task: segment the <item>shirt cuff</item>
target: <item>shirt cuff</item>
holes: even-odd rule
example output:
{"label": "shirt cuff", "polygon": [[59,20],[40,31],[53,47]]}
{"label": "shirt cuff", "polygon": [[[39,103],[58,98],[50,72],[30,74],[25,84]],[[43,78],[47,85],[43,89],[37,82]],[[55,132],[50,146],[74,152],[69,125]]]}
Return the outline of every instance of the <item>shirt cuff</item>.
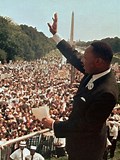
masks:
{"label": "shirt cuff", "polygon": [[52,38],[56,43],[57,44],[62,40],[64,39],[62,38],[61,38],[59,34],[55,33],[57,34],[54,34]]}
{"label": "shirt cuff", "polygon": [[54,132],[54,125],[55,119],[52,123],[52,129]]}

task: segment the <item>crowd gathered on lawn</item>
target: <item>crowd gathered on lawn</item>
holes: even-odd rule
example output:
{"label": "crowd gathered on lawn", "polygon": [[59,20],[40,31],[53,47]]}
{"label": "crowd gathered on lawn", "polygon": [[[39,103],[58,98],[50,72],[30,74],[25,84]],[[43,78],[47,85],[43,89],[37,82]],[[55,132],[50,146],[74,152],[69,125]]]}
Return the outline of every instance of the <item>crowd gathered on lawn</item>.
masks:
{"label": "crowd gathered on lawn", "polygon": [[[50,115],[56,119],[59,118],[68,118],[70,112],[72,108],[72,97],[77,87],[77,83],[71,84],[69,72],[71,71],[69,65],[61,65],[58,63],[62,60],[58,57],[58,58],[54,57],[49,59],[45,58],[38,60],[30,62],[22,61],[24,62],[18,62],[6,64],[0,66],[1,77],[0,86],[0,127],[0,137],[1,141],[4,141],[25,135],[34,131],[42,130],[42,124],[40,120],[35,117],[32,112],[32,108],[38,108],[42,106],[49,106]],[[71,85],[75,85],[74,90],[71,90]],[[58,76],[59,73],[62,77]]]}
{"label": "crowd gathered on lawn", "polygon": [[[38,60],[29,62],[25,61],[19,61],[2,64],[0,64],[0,73],[1,77],[0,84],[0,142],[5,142],[11,139],[14,139],[33,132],[43,129],[42,122],[32,113],[32,108],[37,108],[45,106],[49,107],[50,116],[56,120],[59,119],[64,120],[68,119],[70,113],[72,109],[72,103],[74,94],[77,90],[78,84],[83,75],[75,70],[74,80],[71,84],[71,65],[62,60],[62,57],[57,56],[53,56],[49,57],[46,56]],[[107,122],[109,130],[110,136],[114,137],[114,140],[118,138],[120,127],[120,109],[116,107],[111,114]],[[119,65],[114,64],[112,67],[115,72],[116,76],[116,80],[119,81],[120,79],[120,75],[119,71],[120,71]],[[114,131],[115,135],[111,135]]]}

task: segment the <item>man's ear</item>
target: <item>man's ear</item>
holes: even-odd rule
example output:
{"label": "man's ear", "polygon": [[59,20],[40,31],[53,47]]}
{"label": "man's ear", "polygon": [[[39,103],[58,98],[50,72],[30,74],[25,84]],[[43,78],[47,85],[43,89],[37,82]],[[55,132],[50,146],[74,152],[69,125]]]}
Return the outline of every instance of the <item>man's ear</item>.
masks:
{"label": "man's ear", "polygon": [[99,58],[96,58],[95,65],[96,63],[96,66],[100,67],[101,66],[105,63],[103,59]]}

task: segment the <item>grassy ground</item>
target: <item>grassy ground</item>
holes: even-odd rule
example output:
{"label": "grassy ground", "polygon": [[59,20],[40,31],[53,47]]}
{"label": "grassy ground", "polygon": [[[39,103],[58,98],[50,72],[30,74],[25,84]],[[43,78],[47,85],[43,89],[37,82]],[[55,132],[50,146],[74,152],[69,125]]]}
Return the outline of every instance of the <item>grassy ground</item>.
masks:
{"label": "grassy ground", "polygon": [[[117,142],[117,147],[115,153],[115,158],[114,156],[113,160],[120,160],[120,141]],[[46,160],[67,160],[67,157],[63,157],[57,158],[54,157]],[[110,160],[109,158],[108,160]]]}

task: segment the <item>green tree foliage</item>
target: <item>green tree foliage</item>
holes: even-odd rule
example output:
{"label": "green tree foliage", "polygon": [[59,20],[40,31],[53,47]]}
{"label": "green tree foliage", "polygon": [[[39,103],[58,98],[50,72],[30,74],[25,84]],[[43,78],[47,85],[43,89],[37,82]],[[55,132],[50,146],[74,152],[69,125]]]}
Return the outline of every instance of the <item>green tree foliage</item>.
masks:
{"label": "green tree foliage", "polygon": [[30,37],[32,43],[31,45],[32,49],[35,53],[35,58],[41,58],[39,57],[43,56],[54,48],[55,48],[55,45],[52,40],[48,39],[42,32],[39,32],[35,29],[37,28],[29,27],[26,25],[21,25],[21,27],[24,33],[29,37]]}
{"label": "green tree foliage", "polygon": [[120,39],[117,37],[113,38],[107,38],[102,40],[104,41],[111,45],[114,52],[115,53],[120,52]]}
{"label": "green tree foliage", "polygon": [[[54,49],[55,47],[55,43],[50,39],[45,36],[42,32],[39,32],[35,29],[37,28],[29,27],[26,25],[20,25],[20,26],[14,23],[13,22],[10,18],[2,17],[0,15],[0,49],[4,51],[5,54],[4,58],[6,58],[6,61],[13,60],[21,59],[26,60],[32,60],[37,59],[48,53],[50,51]],[[2,56],[4,55],[0,56],[0,60],[2,60],[3,61]],[[2,53],[3,54],[3,51]]]}
{"label": "green tree foliage", "polygon": [[[6,61],[13,60],[21,59],[26,60],[32,60],[41,58],[43,56],[48,53],[52,50],[56,48],[55,45],[55,43],[49,38],[45,36],[42,32],[38,32],[37,29],[30,26],[30,27],[26,25],[18,25],[13,22],[9,17],[1,17],[0,15],[0,49],[4,51],[5,55],[4,58],[6,58]],[[102,41],[105,41],[111,45],[114,52],[115,53],[116,53],[120,52],[120,39],[117,37],[113,38],[110,38],[102,39]],[[79,41],[75,44],[82,47],[86,47],[87,46],[91,43],[90,41],[86,42],[83,42]],[[3,60],[0,56],[0,60],[3,61]],[[118,55],[116,58],[118,59]]]}
{"label": "green tree foliage", "polygon": [[8,28],[8,24],[7,20],[2,17],[0,17],[0,48],[4,50],[6,47],[6,43],[9,35],[8,31],[9,33]]}
{"label": "green tree foliage", "polygon": [[0,49],[0,59],[3,64],[6,60],[7,54],[4,50]]}
{"label": "green tree foliage", "polygon": [[[114,52],[115,53],[116,53],[120,52],[120,38],[116,37],[112,38],[110,38],[100,39],[105,42],[106,42],[111,45],[112,49]],[[86,47],[92,43],[93,41],[84,42],[79,40],[80,41],[76,42],[76,45],[83,47]],[[96,40],[95,39],[95,41],[96,41]]]}

